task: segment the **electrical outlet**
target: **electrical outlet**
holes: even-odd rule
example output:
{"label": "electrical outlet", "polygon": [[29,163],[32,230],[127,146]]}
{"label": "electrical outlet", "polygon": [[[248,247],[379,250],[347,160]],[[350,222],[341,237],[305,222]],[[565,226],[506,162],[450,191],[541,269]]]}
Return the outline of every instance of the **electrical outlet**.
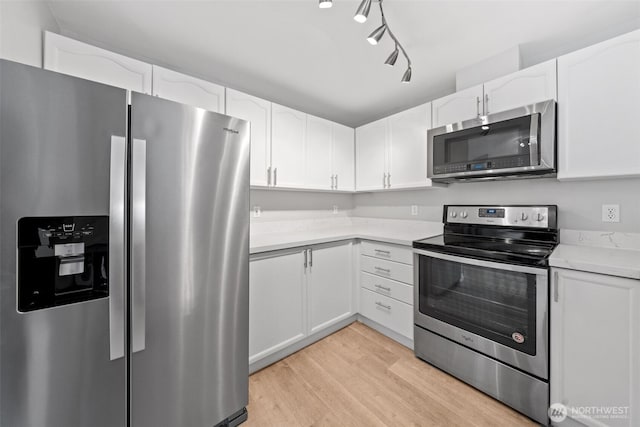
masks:
{"label": "electrical outlet", "polygon": [[338,209],[339,210],[337,205],[333,205],[333,211],[332,209],[333,214],[337,214],[338,213]]}
{"label": "electrical outlet", "polygon": [[619,205],[615,204],[609,205],[602,205],[602,222],[611,222],[616,223],[620,222],[620,209]]}
{"label": "electrical outlet", "polygon": [[417,216],[418,214],[418,206],[416,205],[412,205],[411,208],[411,215],[413,216]]}
{"label": "electrical outlet", "polygon": [[254,206],[253,209],[253,214],[254,218],[257,218],[261,216],[261,207],[259,206]]}

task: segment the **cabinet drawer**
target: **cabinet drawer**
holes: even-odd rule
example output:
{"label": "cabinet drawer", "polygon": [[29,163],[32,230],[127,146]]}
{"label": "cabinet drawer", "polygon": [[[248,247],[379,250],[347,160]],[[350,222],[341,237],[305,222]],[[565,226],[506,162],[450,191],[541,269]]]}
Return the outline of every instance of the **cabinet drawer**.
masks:
{"label": "cabinet drawer", "polygon": [[395,299],[413,305],[413,286],[374,275],[365,272],[361,272],[361,287]]}
{"label": "cabinet drawer", "polygon": [[363,241],[361,244],[361,253],[369,256],[393,261],[413,265],[413,254],[411,249],[390,245],[379,244],[373,242]]}
{"label": "cabinet drawer", "polygon": [[361,270],[375,275],[402,282],[408,284],[413,284],[413,266],[405,264],[379,259],[365,255],[361,255]]}
{"label": "cabinet drawer", "polygon": [[386,327],[413,340],[413,307],[407,304],[379,294],[361,287],[361,314],[366,317]]}

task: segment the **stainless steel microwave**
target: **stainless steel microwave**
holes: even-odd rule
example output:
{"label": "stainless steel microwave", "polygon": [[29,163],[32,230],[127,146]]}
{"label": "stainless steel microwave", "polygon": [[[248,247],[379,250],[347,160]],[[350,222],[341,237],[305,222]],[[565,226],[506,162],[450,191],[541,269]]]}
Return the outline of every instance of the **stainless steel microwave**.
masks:
{"label": "stainless steel microwave", "polygon": [[428,130],[428,175],[433,181],[448,182],[467,180],[511,178],[521,178],[539,176],[556,176],[556,101],[550,100],[515,109],[485,116]]}

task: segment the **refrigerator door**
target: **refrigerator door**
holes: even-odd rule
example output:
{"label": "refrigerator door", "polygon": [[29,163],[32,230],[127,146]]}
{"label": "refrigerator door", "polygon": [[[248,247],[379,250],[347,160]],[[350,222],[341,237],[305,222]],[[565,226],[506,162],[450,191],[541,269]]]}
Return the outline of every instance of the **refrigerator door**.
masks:
{"label": "refrigerator door", "polygon": [[[100,426],[109,427],[126,426],[126,368],[124,354],[124,329],[123,278],[112,269],[122,265],[124,255],[104,247],[112,242],[121,244],[124,236],[123,220],[112,226],[108,214],[124,212],[111,206],[110,183],[121,183],[124,189],[126,112],[126,91],[6,61],[0,61],[0,384],[0,425],[39,427]],[[83,239],[75,219],[81,220],[83,229],[89,234],[94,224],[100,224],[102,260],[95,277],[104,279],[99,293],[80,288],[66,295],[64,287],[87,275],[95,267],[83,259],[91,259],[92,242],[54,245],[42,244],[36,252],[25,246],[20,255],[40,263],[39,280],[25,280],[21,272],[34,273],[25,268],[18,274],[17,244],[19,220],[25,217],[37,217],[21,221],[21,230],[31,224],[53,224],[56,220],[72,238]],[[32,306],[33,310],[17,310],[18,283],[41,290],[31,295],[35,300],[46,290],[51,291],[52,299]],[[122,197],[113,203],[124,207],[124,190],[114,189],[113,194]],[[111,152],[112,138],[117,149],[113,156]],[[104,256],[107,252],[111,255],[111,265]],[[117,297],[116,305],[110,303],[111,296]],[[90,281],[82,281],[83,286],[90,287]],[[57,258],[60,265],[51,269]]]}
{"label": "refrigerator door", "polygon": [[132,427],[174,426],[211,427],[244,408],[248,401],[248,278],[249,238],[249,170],[250,130],[248,122],[150,96],[133,93],[132,97],[131,128],[131,296],[131,350],[131,411]]}

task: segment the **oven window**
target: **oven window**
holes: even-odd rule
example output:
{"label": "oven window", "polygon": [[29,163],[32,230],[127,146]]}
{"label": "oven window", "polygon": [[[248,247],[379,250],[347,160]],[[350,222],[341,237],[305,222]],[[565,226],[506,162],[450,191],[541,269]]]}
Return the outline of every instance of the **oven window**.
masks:
{"label": "oven window", "polygon": [[536,343],[536,275],[471,265],[424,256],[419,256],[419,311],[423,314],[531,355],[535,355]]}

